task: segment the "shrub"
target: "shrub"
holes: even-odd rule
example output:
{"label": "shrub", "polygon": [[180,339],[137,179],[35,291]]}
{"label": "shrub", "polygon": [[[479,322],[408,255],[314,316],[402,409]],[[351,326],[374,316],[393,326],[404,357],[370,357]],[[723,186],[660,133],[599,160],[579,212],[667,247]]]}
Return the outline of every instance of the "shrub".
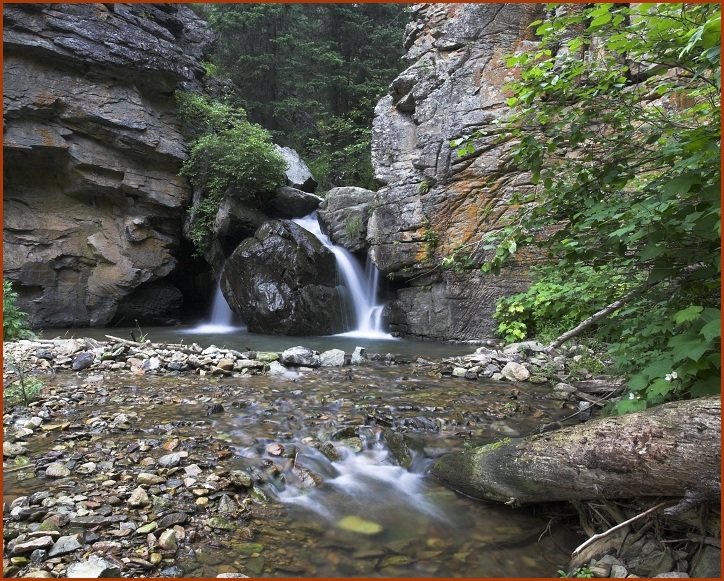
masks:
{"label": "shrub", "polygon": [[27,314],[19,310],[16,304],[18,294],[12,290],[12,285],[10,281],[4,280],[3,283],[3,336],[4,340],[13,340],[23,338],[31,337],[33,334],[27,324]]}
{"label": "shrub", "polygon": [[189,157],[184,163],[180,173],[203,192],[203,200],[191,210],[193,217],[191,238],[198,252],[208,248],[214,218],[223,199],[228,196],[238,197],[253,206],[262,207],[273,195],[277,187],[283,185],[286,161],[276,150],[268,132],[258,125],[248,122],[244,110],[218,101],[213,101],[202,95],[179,93],[177,97],[178,108],[189,143]]}

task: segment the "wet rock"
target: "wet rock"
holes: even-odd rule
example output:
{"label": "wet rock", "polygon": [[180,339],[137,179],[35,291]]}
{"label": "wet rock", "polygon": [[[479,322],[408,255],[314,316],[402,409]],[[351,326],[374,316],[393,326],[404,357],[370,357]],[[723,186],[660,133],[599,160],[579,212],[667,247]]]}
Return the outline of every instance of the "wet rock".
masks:
{"label": "wet rock", "polygon": [[121,571],[119,567],[113,563],[101,557],[92,554],[86,561],[71,564],[66,571],[66,577],[71,578],[97,578],[120,577]]}
{"label": "wet rock", "polygon": [[331,442],[325,442],[319,445],[319,451],[331,461],[333,462],[341,460],[342,456]]}
{"label": "wet rock", "polygon": [[173,512],[158,519],[157,523],[158,525],[158,530],[164,530],[172,527],[176,525],[186,524],[188,517],[187,513],[178,512]]}
{"label": "wet rock", "polygon": [[26,444],[22,443],[12,443],[6,440],[3,444],[3,456],[11,458],[27,453],[27,448]]}
{"label": "wet rock", "polygon": [[355,515],[348,515],[337,521],[336,525],[341,529],[360,534],[367,535],[374,535],[382,532],[383,526],[378,523],[372,522]]}
{"label": "wet rock", "polygon": [[321,360],[319,354],[315,351],[301,346],[297,346],[283,351],[281,355],[281,363],[285,365],[315,367],[319,367],[321,364]]}
{"label": "wet rock", "polygon": [[217,414],[223,413],[225,411],[223,405],[218,403],[216,403],[209,407],[206,414],[207,416]]}
{"label": "wet rock", "polygon": [[403,435],[389,428],[383,428],[383,434],[393,456],[397,461],[401,467],[409,469],[412,464],[412,455],[406,443]]}
{"label": "wet rock", "polygon": [[357,453],[361,452],[364,448],[364,444],[361,438],[357,437],[353,437],[349,438],[344,438],[339,440],[339,444],[348,448],[353,452]]}
{"label": "wet rock", "polygon": [[226,519],[220,516],[213,516],[206,521],[207,526],[212,527],[210,528],[229,531],[233,531],[236,527]]}
{"label": "wet rock", "polygon": [[226,262],[221,279],[222,290],[232,310],[240,315],[252,332],[292,335],[329,335],[342,329],[340,297],[336,287],[336,265],[334,255],[312,234],[288,219],[268,222],[238,246]]}
{"label": "wet rock", "polygon": [[150,533],[157,529],[158,525],[156,521],[152,521],[141,526],[136,529],[136,534],[140,535],[144,535]]}
{"label": "wet rock", "polygon": [[248,578],[248,576],[241,573],[221,573],[216,576],[216,578]]}
{"label": "wet rock", "polygon": [[278,443],[274,443],[267,446],[267,453],[272,456],[279,457],[283,455],[284,451],[284,446]]}
{"label": "wet rock", "polygon": [[277,361],[273,361],[269,363],[268,370],[269,375],[287,375],[288,371],[284,366]]}
{"label": "wet rock", "polygon": [[323,482],[323,477],[320,475],[312,471],[297,464],[292,468],[292,472],[297,479],[300,488],[312,488],[321,485]]}
{"label": "wet rock", "polygon": [[90,352],[84,352],[77,355],[73,358],[71,367],[73,371],[78,371],[86,369],[92,366],[94,362],[95,358],[94,354]]}
{"label": "wet rock", "polygon": [[277,190],[275,198],[270,201],[269,206],[270,210],[276,215],[286,218],[300,218],[311,214],[322,203],[322,198],[311,193],[289,186],[283,186]]}

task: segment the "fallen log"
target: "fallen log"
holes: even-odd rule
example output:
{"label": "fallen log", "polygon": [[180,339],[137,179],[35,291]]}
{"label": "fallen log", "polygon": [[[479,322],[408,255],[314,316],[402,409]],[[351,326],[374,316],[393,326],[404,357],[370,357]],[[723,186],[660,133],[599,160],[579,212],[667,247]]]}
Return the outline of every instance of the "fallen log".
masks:
{"label": "fallen log", "polygon": [[444,455],[433,464],[431,473],[448,486],[471,497],[514,505],[555,501],[627,498],[649,496],[691,497],[693,493],[704,498],[719,497],[721,474],[721,404],[719,396],[665,404],[636,413],[592,420],[587,423],[513,440],[508,440]]}

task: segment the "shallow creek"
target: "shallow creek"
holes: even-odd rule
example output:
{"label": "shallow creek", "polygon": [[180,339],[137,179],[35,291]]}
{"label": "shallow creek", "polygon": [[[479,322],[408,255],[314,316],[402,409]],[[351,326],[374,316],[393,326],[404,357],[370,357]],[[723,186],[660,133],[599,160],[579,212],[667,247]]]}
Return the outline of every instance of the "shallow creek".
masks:
{"label": "shallow creek", "polygon": [[[181,548],[176,561],[187,577],[213,577],[220,573],[236,571],[252,576],[287,577],[552,577],[567,562],[572,549],[581,541],[561,525],[550,526],[550,516],[474,501],[444,488],[425,473],[434,458],[447,451],[533,432],[541,424],[565,417],[572,411],[545,397],[550,387],[435,377],[428,368],[406,365],[319,369],[279,377],[257,376],[219,379],[180,375],[176,377],[110,374],[89,379],[81,374],[57,375],[48,385],[49,401],[60,401],[56,420],[82,426],[91,434],[90,446],[109,453],[119,471],[135,459],[122,451],[141,446],[159,447],[171,438],[195,440],[196,449],[190,446],[188,462],[213,462],[226,469],[271,474],[261,489],[269,502],[254,500],[234,531],[210,530],[195,543]],[[50,488],[55,484],[20,469],[4,473],[4,500]],[[72,430],[49,431],[28,441],[29,456],[37,457],[51,450],[81,445],[81,438],[72,438]],[[386,426],[404,434],[413,458],[409,470],[399,466],[381,434]],[[319,442],[335,442],[343,457],[333,462],[319,450]],[[110,413],[127,415],[130,425],[120,430],[108,430]],[[213,404],[222,404],[223,412],[206,415]],[[209,454],[220,447],[229,449],[226,455]],[[309,473],[323,481],[311,486]]]}

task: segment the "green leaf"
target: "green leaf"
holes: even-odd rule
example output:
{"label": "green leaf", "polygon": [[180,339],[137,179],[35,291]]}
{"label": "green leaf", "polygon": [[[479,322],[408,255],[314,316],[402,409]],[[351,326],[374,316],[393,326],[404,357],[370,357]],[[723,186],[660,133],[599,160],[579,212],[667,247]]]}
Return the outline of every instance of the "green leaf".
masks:
{"label": "green leaf", "polygon": [[720,377],[712,377],[710,378],[696,381],[692,386],[690,392],[692,397],[702,397],[710,395],[715,395],[721,393],[721,381]]}
{"label": "green leaf", "polygon": [[703,307],[695,305],[691,305],[685,309],[678,311],[673,317],[674,322],[678,325],[687,322],[692,321],[697,319],[703,310]]}
{"label": "green leaf", "polygon": [[639,411],[646,409],[647,405],[646,400],[633,400],[626,398],[617,403],[615,409],[618,414],[622,415]]}
{"label": "green leaf", "polygon": [[721,322],[720,317],[719,319],[713,320],[707,323],[701,328],[699,332],[704,338],[708,342],[710,342],[717,338],[721,337]]}

